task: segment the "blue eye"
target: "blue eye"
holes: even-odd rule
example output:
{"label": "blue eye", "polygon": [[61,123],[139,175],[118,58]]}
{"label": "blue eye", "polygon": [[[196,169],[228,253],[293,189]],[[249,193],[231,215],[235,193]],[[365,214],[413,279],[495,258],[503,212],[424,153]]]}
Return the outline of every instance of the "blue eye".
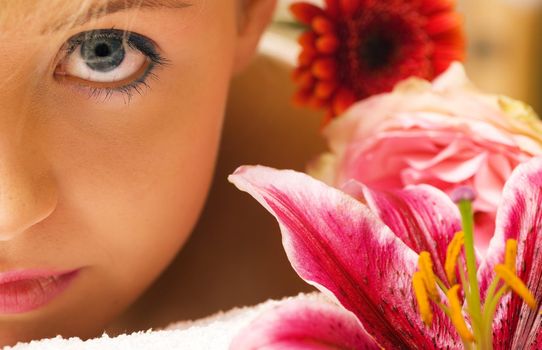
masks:
{"label": "blue eye", "polygon": [[108,72],[115,69],[121,65],[126,56],[126,51],[124,48],[124,42],[119,38],[92,38],[83,42],[80,46],[80,56],[84,59],[84,63],[92,70],[102,72]]}
{"label": "blue eye", "polygon": [[64,47],[64,56],[55,70],[55,76],[60,80],[86,87],[92,96],[98,96],[104,93],[109,97],[116,92],[121,92],[126,94],[129,99],[134,92],[142,93],[141,86],[147,86],[146,81],[148,77],[157,77],[152,73],[156,67],[165,64],[166,60],[159,54],[154,44],[150,39],[138,34],[116,29],[103,29],[84,32],[78,34],[68,40]]}

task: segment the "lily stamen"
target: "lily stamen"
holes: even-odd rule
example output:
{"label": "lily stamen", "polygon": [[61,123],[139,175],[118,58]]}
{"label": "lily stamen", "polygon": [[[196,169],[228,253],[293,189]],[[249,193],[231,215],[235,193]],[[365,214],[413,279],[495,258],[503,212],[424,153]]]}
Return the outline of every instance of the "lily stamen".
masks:
{"label": "lily stamen", "polygon": [[[474,246],[471,201],[475,198],[471,192],[463,188],[457,195],[462,218],[463,230],[457,233],[448,245],[444,269],[450,287],[448,290],[443,282],[434,274],[430,252],[420,252],[418,264],[419,271],[415,273],[413,280],[415,294],[422,319],[426,325],[430,326],[433,319],[433,314],[429,300],[433,301],[448,316],[467,349],[476,344],[475,349],[493,349],[493,335],[491,331],[495,312],[503,296],[510,291],[516,292],[531,309],[536,309],[537,305],[536,300],[531,292],[516,273],[517,241],[510,239],[506,242],[506,246],[503,263],[494,266],[495,278],[487,290],[486,299],[482,307],[478,280],[476,279],[477,270]],[[440,301],[438,287],[447,296],[447,306]],[[466,305],[460,300],[459,289],[463,289]],[[466,269],[460,258],[465,256]],[[460,279],[460,284],[456,284],[458,272]],[[468,316],[464,318],[464,309]]]}
{"label": "lily stamen", "polygon": [[418,271],[414,274],[413,279],[413,285],[414,291],[418,304],[418,308],[423,321],[427,326],[431,325],[433,317],[433,313],[429,302],[429,298],[426,287],[426,283],[424,278],[423,273]]}
{"label": "lily stamen", "polygon": [[424,280],[425,284],[426,290],[430,296],[434,300],[439,300],[439,293],[437,287],[436,277],[433,271],[433,265],[430,254],[427,252],[421,252],[419,256],[418,266]]}
{"label": "lily stamen", "polygon": [[461,230],[460,232],[456,233],[450,244],[448,245],[445,263],[445,270],[447,279],[450,285],[454,285],[456,281],[456,275],[457,261],[463,247],[464,243],[464,234]]}
{"label": "lily stamen", "polygon": [[505,254],[505,265],[512,271],[516,271],[516,267],[517,247],[517,241],[513,239],[508,239],[506,243]]}
{"label": "lily stamen", "polygon": [[468,328],[464,319],[462,309],[462,304],[459,299],[458,293],[460,286],[456,284],[448,291],[447,296],[449,302],[450,316],[452,322],[458,333],[464,342],[469,343],[474,342],[474,336]]}
{"label": "lily stamen", "polygon": [[499,264],[495,266],[495,271],[498,277],[502,279],[508,287],[512,289],[516,294],[522,298],[527,305],[533,309],[537,308],[535,299],[533,295],[526,286],[516,274],[514,271],[510,270],[506,264]]}

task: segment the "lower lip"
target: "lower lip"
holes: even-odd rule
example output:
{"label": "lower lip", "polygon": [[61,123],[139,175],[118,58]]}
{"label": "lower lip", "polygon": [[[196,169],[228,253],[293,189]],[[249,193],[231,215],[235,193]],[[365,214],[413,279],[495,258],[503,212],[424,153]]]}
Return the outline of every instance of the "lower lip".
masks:
{"label": "lower lip", "polygon": [[37,309],[47,304],[62,293],[70,284],[78,274],[80,270],[75,270],[67,273],[44,277],[7,282],[0,284],[0,314],[13,314],[22,313]]}

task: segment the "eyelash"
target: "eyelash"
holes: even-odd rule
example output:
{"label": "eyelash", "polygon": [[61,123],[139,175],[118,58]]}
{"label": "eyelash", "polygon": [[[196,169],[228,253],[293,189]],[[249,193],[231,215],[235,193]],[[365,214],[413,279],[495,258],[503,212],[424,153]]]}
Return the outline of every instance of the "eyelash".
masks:
{"label": "eyelash", "polygon": [[153,71],[158,68],[169,65],[169,60],[161,55],[156,49],[151,40],[139,34],[127,31],[112,28],[110,29],[93,30],[80,33],[69,39],[65,48],[63,58],[69,57],[84,41],[90,37],[121,39],[122,38],[126,39],[125,43],[132,48],[142,53],[151,61],[149,66],[141,77],[126,85],[117,87],[103,87],[99,88],[95,87],[85,86],[88,91],[88,97],[99,100],[103,95],[102,103],[108,100],[117,93],[124,95],[124,102],[128,104],[135,93],[142,95],[145,89],[151,88],[147,82],[149,79],[158,80],[159,78]]}
{"label": "eyelash", "polygon": [[142,77],[127,85],[113,88],[105,88],[85,87],[88,91],[88,97],[105,102],[111,98],[116,93],[120,93],[123,95],[125,104],[129,104],[131,100],[135,93],[143,96],[144,90],[142,89],[149,89],[150,87],[148,83],[147,84],[148,79],[159,80],[158,76],[148,70]]}

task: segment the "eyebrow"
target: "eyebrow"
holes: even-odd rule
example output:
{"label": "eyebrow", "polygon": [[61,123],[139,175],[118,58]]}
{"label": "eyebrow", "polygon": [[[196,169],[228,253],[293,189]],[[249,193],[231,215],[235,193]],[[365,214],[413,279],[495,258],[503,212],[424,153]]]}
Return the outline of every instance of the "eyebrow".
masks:
{"label": "eyebrow", "polygon": [[108,15],[113,13],[127,10],[137,8],[147,8],[151,9],[162,8],[183,8],[191,6],[189,2],[181,0],[109,0],[106,6],[100,6],[102,10],[97,13],[100,15]]}
{"label": "eyebrow", "polygon": [[93,5],[89,5],[89,10],[74,18],[68,21],[62,21],[53,27],[52,31],[57,31],[69,26],[78,26],[83,25],[92,20],[116,13],[136,9],[140,9],[144,10],[149,9],[155,9],[166,8],[179,9],[192,6],[191,2],[183,0],[110,0],[103,2],[98,1]]}

